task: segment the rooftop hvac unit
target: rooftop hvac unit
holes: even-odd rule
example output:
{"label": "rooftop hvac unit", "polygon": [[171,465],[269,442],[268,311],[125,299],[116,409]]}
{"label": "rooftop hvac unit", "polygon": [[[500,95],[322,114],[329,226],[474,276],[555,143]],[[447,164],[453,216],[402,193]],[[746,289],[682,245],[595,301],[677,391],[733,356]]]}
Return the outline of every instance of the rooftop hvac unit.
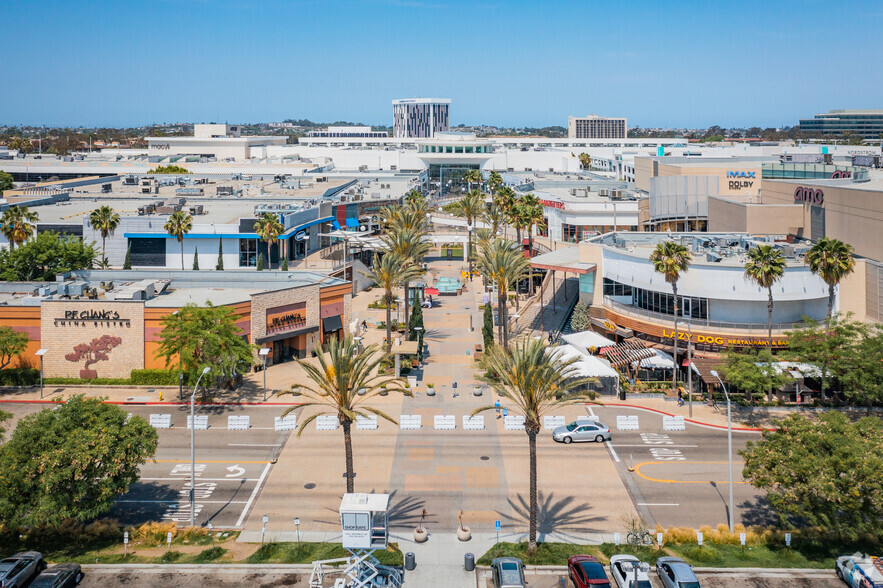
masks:
{"label": "rooftop hvac unit", "polygon": [[575,188],[571,188],[571,194],[572,196],[576,196],[577,194],[577,188],[573,187]]}
{"label": "rooftop hvac unit", "polygon": [[710,262],[719,262],[722,260],[722,256],[714,252],[708,251],[706,253],[706,260]]}
{"label": "rooftop hvac unit", "polygon": [[599,191],[599,195],[602,196],[609,196],[609,190],[607,189],[600,189]]}
{"label": "rooftop hvac unit", "polygon": [[786,258],[794,258],[795,256],[795,252],[793,247],[789,245],[786,245],[781,247],[782,255]]}

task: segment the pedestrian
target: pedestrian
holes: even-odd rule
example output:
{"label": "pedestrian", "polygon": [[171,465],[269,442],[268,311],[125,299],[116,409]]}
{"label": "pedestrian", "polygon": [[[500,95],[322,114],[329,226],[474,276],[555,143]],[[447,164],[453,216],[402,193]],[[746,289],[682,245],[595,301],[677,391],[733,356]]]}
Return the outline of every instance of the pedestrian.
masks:
{"label": "pedestrian", "polygon": [[683,406],[683,401],[682,390],[679,389],[678,391],[677,402],[679,407]]}
{"label": "pedestrian", "polygon": [[366,334],[368,329],[367,324],[365,320],[363,320],[361,325],[363,334]]}
{"label": "pedestrian", "polygon": [[550,345],[554,342],[554,337],[552,332],[550,331],[548,334],[548,341]]}

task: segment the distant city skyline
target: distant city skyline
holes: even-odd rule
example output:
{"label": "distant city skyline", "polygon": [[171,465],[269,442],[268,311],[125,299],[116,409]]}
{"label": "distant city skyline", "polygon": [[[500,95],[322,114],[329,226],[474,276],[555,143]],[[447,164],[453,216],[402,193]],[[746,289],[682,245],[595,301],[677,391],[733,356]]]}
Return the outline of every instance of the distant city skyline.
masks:
{"label": "distant city skyline", "polygon": [[748,0],[736,4],[689,1],[674,3],[636,1],[625,5],[564,0],[543,3],[449,0],[192,0],[125,3],[103,0],[25,2],[8,0],[0,5],[4,31],[0,125],[139,126],[167,122],[226,121],[244,123],[281,121],[287,118],[392,126],[392,99],[418,96],[451,98],[450,124],[526,127],[567,126],[567,116],[597,115],[628,118],[630,127],[696,128],[796,126],[801,119],[833,109],[870,109],[883,107],[883,77],[873,70],[871,56],[883,54],[883,41],[877,33],[883,23],[883,6],[868,0],[833,5],[819,0]]}

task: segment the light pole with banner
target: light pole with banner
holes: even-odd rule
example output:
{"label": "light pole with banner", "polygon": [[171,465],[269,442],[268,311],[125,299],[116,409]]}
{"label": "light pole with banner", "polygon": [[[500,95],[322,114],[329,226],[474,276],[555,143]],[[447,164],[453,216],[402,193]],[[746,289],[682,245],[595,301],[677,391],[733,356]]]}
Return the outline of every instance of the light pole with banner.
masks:
{"label": "light pole with banner", "polygon": [[732,445],[731,405],[730,399],[726,387],[722,381],[717,371],[713,370],[710,373],[719,381],[725,394],[727,405],[728,446],[729,482],[729,529],[730,533],[734,533],[733,488],[733,468]]}
{"label": "light pole with banner", "polygon": [[691,321],[681,322],[680,321],[679,326],[686,326],[688,331],[687,346],[687,363],[688,383],[689,397],[688,401],[689,407],[689,418],[693,418],[692,409],[693,392],[692,373],[692,342]]}
{"label": "light pole with banner", "polygon": [[210,371],[210,367],[205,367],[196,382],[190,401],[190,417],[191,439],[191,471],[190,500],[190,521],[191,527],[195,527],[195,421],[194,412],[195,396],[199,383],[203,377]]}
{"label": "light pole with banner", "polygon": [[270,352],[270,348],[261,348],[259,351],[259,355],[262,359],[263,379],[263,399],[266,403],[267,395],[266,375],[267,365],[267,358]]}
{"label": "light pole with banner", "polygon": [[44,378],[43,357],[49,350],[45,348],[41,348],[35,353],[40,359],[40,398],[43,399],[44,385]]}

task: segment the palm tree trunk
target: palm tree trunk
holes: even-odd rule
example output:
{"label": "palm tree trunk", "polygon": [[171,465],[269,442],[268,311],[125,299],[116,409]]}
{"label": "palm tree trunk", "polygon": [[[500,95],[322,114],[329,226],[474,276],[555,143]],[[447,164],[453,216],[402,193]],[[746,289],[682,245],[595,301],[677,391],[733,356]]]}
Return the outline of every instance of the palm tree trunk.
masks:
{"label": "palm tree trunk", "polygon": [[404,282],[404,331],[403,340],[408,340],[409,330],[409,313],[410,309],[409,298],[409,282]]}
{"label": "palm tree trunk", "polygon": [[345,458],[347,493],[354,493],[354,473],[351,432],[351,420],[348,418],[343,418],[341,422],[344,434]]}
{"label": "palm tree trunk", "polygon": [[519,248],[522,248],[523,246],[521,234],[521,228],[519,225],[516,229],[517,241]]}
{"label": "palm tree trunk", "polygon": [[472,253],[472,229],[468,229],[468,245],[467,252],[468,264],[469,280],[471,283],[472,277],[473,260]]}
{"label": "palm tree trunk", "polygon": [[532,427],[527,432],[529,443],[529,476],[530,480],[529,499],[529,537],[528,554],[534,554],[537,550],[537,514],[538,508],[537,485],[536,431]]}
{"label": "palm tree trunk", "polygon": [[[772,287],[771,289],[771,285],[768,289],[769,300],[768,301],[768,348],[770,355],[769,370],[772,371],[772,325],[773,303]],[[768,389],[768,401],[772,402],[773,391],[771,385]]]}
{"label": "palm tree trunk", "polygon": [[181,247],[181,256],[182,272],[185,268],[184,267],[184,258],[183,241],[183,237],[180,241]]}
{"label": "palm tree trunk", "polygon": [[[105,247],[106,237],[102,236],[102,266],[106,257],[106,249]],[[829,316],[830,314],[830,309],[829,311]],[[830,302],[829,305],[830,307]]]}
{"label": "palm tree trunk", "polygon": [[677,396],[677,379],[678,357],[678,321],[679,317],[678,315],[679,307],[678,309],[677,282],[672,282],[673,297],[674,303],[674,328],[673,351],[674,364],[673,368],[672,385],[672,391],[673,395]]}
{"label": "palm tree trunk", "polygon": [[392,293],[389,291],[387,291],[385,296],[386,316],[386,351],[388,355],[391,351],[391,313]]}
{"label": "palm tree trunk", "polygon": [[834,295],[834,284],[829,284],[828,287],[829,292],[828,296],[827,317],[829,320],[832,316],[833,311]]}
{"label": "palm tree trunk", "polygon": [[501,341],[505,349],[508,349],[508,332],[506,304],[507,293],[503,290],[502,285],[498,294],[498,311],[501,329]]}

